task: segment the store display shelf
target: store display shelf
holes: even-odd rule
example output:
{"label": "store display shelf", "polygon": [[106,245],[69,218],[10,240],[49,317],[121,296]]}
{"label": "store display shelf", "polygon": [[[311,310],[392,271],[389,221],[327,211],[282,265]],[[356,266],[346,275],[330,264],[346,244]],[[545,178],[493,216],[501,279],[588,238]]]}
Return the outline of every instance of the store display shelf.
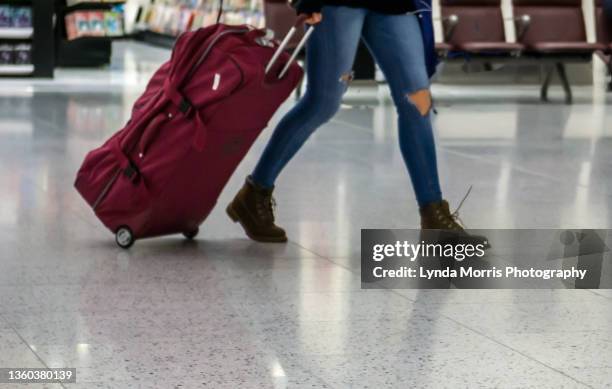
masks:
{"label": "store display shelf", "polygon": [[0,28],[0,39],[30,39],[33,35],[33,28],[29,27],[30,28],[18,28],[8,27],[6,28]]}
{"label": "store display shelf", "polygon": [[85,37],[73,40],[62,40],[57,42],[57,55],[56,59],[58,66],[73,67],[73,66],[82,67],[93,67],[106,65],[110,63],[111,52],[112,48],[110,39],[102,37],[96,38],[88,37]]}
{"label": "store display shelf", "polygon": [[110,40],[116,37],[117,36],[82,36],[71,39],[65,39],[64,42],[87,41],[103,41]]}
{"label": "store display shelf", "polygon": [[167,48],[173,48],[177,38],[177,36],[161,33],[156,32],[148,30],[143,30],[145,31],[141,31],[135,35],[136,38],[155,46]]}
{"label": "store display shelf", "polygon": [[2,0],[1,2],[0,0],[0,4],[6,5],[25,6],[31,5],[34,0]]}
{"label": "store display shelf", "polygon": [[71,5],[66,5],[64,8],[65,12],[69,12],[79,10],[101,9],[110,8],[119,5],[124,4],[125,0],[122,1],[106,1],[102,2],[90,1],[78,3]]}
{"label": "store display shelf", "polygon": [[34,71],[34,65],[28,64],[22,65],[0,65],[0,76],[5,75],[31,75]]}

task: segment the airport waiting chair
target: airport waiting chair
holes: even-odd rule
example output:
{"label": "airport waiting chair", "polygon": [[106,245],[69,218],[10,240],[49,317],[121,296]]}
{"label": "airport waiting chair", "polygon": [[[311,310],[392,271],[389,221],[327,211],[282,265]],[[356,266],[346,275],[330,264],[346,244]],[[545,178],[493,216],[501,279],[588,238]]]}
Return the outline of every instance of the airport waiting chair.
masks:
{"label": "airport waiting chair", "polygon": [[569,105],[572,100],[571,88],[565,69],[565,62],[587,62],[592,60],[592,54],[603,47],[600,43],[588,43],[581,0],[513,0],[514,15],[518,42],[524,44],[524,53],[543,60],[546,65],[546,71],[544,80],[541,90],[541,100],[546,101],[550,83],[555,67],[561,80],[566,96],[566,101]]}
{"label": "airport waiting chair", "polygon": [[608,91],[612,91],[612,15],[606,15],[604,11],[603,0],[595,0],[595,14],[596,34],[597,42],[603,47],[597,51],[597,55],[603,60],[607,67],[609,80],[607,87]]}
{"label": "airport waiting chair", "polygon": [[447,52],[463,52],[474,55],[518,55],[524,47],[519,43],[507,42],[504,29],[504,24],[501,7],[501,0],[440,0],[444,42],[438,45],[438,49]]}

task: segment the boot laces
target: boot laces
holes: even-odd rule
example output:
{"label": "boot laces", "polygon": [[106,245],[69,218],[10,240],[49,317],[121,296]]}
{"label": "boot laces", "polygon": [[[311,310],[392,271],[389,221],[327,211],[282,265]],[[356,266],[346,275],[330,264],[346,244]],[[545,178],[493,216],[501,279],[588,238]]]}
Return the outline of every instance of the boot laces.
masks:
{"label": "boot laces", "polygon": [[269,206],[269,210],[273,217],[277,207],[277,203],[274,197],[272,195],[270,198]]}
{"label": "boot laces", "polygon": [[270,195],[263,197],[263,203],[260,209],[264,212],[262,212],[262,217],[273,222],[274,222],[275,218],[274,214],[276,209],[277,205],[275,198],[271,195]]}
{"label": "boot laces", "polygon": [[459,215],[459,211],[470,194],[472,190],[473,186],[471,184],[463,198],[460,202],[458,206],[455,210],[455,211],[450,214],[451,217],[454,221],[458,221],[461,227],[462,225],[465,229],[466,225],[460,217]]}

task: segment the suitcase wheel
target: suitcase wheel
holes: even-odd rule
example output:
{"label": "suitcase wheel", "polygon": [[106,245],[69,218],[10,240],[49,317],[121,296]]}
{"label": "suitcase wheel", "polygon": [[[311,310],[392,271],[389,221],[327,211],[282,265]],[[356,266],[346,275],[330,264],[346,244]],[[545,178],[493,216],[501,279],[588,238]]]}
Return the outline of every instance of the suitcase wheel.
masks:
{"label": "suitcase wheel", "polygon": [[198,234],[199,232],[199,228],[195,228],[197,229],[188,232],[184,232],[183,234],[185,238],[189,240],[193,240]]}
{"label": "suitcase wheel", "polygon": [[116,241],[117,245],[124,249],[128,249],[133,245],[135,240],[132,232],[128,226],[122,226],[117,230],[116,235]]}

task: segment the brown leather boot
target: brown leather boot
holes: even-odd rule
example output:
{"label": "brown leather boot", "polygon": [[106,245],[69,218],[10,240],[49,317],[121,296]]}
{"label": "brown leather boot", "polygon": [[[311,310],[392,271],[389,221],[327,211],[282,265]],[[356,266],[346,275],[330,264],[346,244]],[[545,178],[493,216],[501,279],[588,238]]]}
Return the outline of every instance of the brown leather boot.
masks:
{"label": "brown leather boot", "polygon": [[272,194],[274,188],[268,189],[259,187],[252,181],[250,177],[247,177],[245,184],[226,209],[227,213],[232,220],[240,223],[248,236],[255,241],[264,242],[287,242],[287,237],[285,231],[281,228],[275,225],[274,207],[275,203]]}
{"label": "brown leather boot", "polygon": [[422,230],[440,230],[444,232],[445,236],[450,237],[451,242],[458,243],[484,244],[486,248],[491,248],[487,238],[483,236],[469,234],[458,221],[458,212],[451,213],[447,200],[441,200],[440,202],[430,203],[420,209],[421,221],[421,226]]}

